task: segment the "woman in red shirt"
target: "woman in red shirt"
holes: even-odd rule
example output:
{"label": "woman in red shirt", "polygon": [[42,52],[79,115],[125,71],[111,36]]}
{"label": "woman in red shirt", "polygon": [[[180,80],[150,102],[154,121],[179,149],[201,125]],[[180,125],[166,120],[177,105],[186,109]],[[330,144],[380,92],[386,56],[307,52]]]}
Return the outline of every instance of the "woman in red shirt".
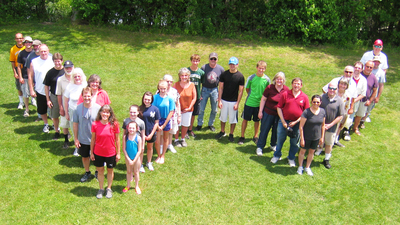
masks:
{"label": "woman in red shirt", "polygon": [[104,163],[106,163],[107,169],[107,177],[108,185],[106,191],[106,198],[112,198],[112,192],[111,188],[114,175],[113,169],[116,165],[116,164],[120,159],[120,142],[119,135],[120,131],[118,123],[114,113],[112,109],[109,105],[103,105],[100,109],[96,118],[96,121],[92,124],[91,153],[90,157],[96,167],[98,174],[98,178],[100,189],[97,194],[96,198],[102,198],[104,191],[103,185],[104,181]]}

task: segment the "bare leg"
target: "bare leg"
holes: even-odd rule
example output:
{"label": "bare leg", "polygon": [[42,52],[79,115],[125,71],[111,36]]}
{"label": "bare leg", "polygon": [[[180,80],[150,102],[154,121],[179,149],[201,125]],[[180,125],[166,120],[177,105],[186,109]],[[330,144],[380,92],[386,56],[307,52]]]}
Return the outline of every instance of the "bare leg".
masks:
{"label": "bare leg", "polygon": [[236,124],[231,124],[230,127],[230,134],[233,134],[236,126]]}
{"label": "bare leg", "polygon": [[182,126],[181,131],[181,138],[184,139],[187,133],[188,129],[188,127],[186,127]]}
{"label": "bare leg", "polygon": [[150,162],[151,162],[153,154],[153,147],[154,143],[147,143],[147,161]]}
{"label": "bare leg", "polygon": [[244,137],[245,136],[245,132],[247,127],[247,123],[248,121],[247,120],[243,120],[242,122],[241,133],[241,137]]}
{"label": "bare leg", "polygon": [[140,164],[138,163],[135,165],[133,165],[133,169],[135,180],[135,190],[137,194],[141,194],[141,191],[139,187],[139,181],[140,179],[139,174]]}
{"label": "bare leg", "polygon": [[102,190],[104,190],[104,167],[96,167],[96,169],[98,172],[98,176],[99,188]]}
{"label": "bare leg", "polygon": [[256,122],[254,122],[254,137],[258,137],[259,132],[260,122],[258,121]]}
{"label": "bare leg", "polygon": [[309,149],[308,155],[307,158],[306,168],[310,168],[310,166],[313,160],[315,149]]}
{"label": "bare leg", "polygon": [[90,166],[90,158],[88,157],[82,157],[82,161],[84,168],[86,172],[90,172],[89,168]]}
{"label": "bare leg", "polygon": [[225,133],[225,125],[226,123],[225,122],[221,122],[221,132]]}
{"label": "bare leg", "polygon": [[[113,168],[107,168],[107,178],[108,184],[107,188],[110,189],[111,189],[112,184],[114,176]],[[104,166],[103,168],[103,174],[104,172]]]}
{"label": "bare leg", "polygon": [[298,159],[299,167],[302,167],[303,165],[304,156],[306,151],[306,149],[301,148],[299,153],[298,155]]}

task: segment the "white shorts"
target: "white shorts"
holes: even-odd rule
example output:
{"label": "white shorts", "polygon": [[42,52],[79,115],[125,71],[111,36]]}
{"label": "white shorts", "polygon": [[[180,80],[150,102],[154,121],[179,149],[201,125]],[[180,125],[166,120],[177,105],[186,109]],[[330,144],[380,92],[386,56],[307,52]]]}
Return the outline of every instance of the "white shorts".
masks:
{"label": "white shorts", "polygon": [[68,128],[66,129],[70,128],[69,120],[68,122],[66,118],[64,117],[66,116],[60,116],[60,127],[64,128]]}
{"label": "white shorts", "polygon": [[181,116],[181,124],[180,122],[179,126],[189,127],[190,126],[192,114],[194,112],[185,112],[187,113],[182,113]]}
{"label": "white shorts", "polygon": [[359,104],[358,109],[356,113],[356,116],[363,117],[365,116],[368,106],[365,106],[365,103],[367,102],[363,102],[359,101]]}
{"label": "white shorts", "polygon": [[220,118],[219,118],[221,122],[226,123],[229,115],[229,122],[230,124],[234,124],[238,123],[238,110],[234,110],[234,104],[235,106],[236,102],[230,102],[222,100],[221,99],[222,104],[222,108],[220,114]]}
{"label": "white shorts", "polygon": [[325,145],[332,146],[333,146],[336,134],[335,132],[325,132]]}
{"label": "white shorts", "polygon": [[169,132],[169,133],[174,135],[179,129],[179,128],[176,117],[172,117],[174,118],[171,118],[171,128]]}

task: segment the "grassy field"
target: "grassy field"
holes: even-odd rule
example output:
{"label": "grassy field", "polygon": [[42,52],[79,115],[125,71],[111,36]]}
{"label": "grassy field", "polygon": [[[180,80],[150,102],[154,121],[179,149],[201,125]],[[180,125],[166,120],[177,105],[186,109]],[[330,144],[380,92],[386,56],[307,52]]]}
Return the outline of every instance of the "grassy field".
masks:
{"label": "grassy field", "polygon": [[[370,50],[373,46],[363,47],[341,48],[326,46],[303,47],[265,41],[245,42],[234,40],[215,40],[195,37],[167,36],[160,34],[136,33],[85,26],[67,26],[34,24],[0,27],[0,84],[0,121],[2,133],[0,139],[1,193],[0,217],[2,224],[125,224],[134,222],[142,224],[312,224],[400,224],[400,165],[397,158],[400,138],[400,101],[397,95],[400,87],[399,66],[400,55],[397,49],[386,47],[382,50],[388,54],[390,64],[383,96],[373,112],[372,123],[368,123],[360,136],[352,135],[352,142],[346,142],[346,148],[333,148],[332,169],[328,170],[321,164],[324,156],[316,156],[312,166],[314,177],[296,174],[297,168],[289,168],[286,158],[274,165],[269,162],[273,154],[268,149],[261,158],[255,155],[255,145],[249,140],[253,132],[252,122],[247,129],[245,144],[241,146],[228,142],[227,138],[218,141],[214,139],[215,134],[205,130],[198,132],[196,140],[189,139],[187,148],[178,150],[177,154],[167,153],[165,165],[155,165],[155,171],[142,174],[140,184],[143,194],[139,196],[133,191],[122,193],[122,189],[126,186],[126,168],[123,159],[116,167],[113,187],[114,195],[112,199],[95,199],[99,183],[94,179],[87,183],[80,183],[79,179],[84,172],[80,158],[72,156],[73,148],[62,150],[62,140],[52,141],[54,131],[44,135],[42,122],[35,122],[34,107],[30,105],[31,117],[24,119],[22,110],[17,110],[17,98],[9,61],[9,49],[14,44],[14,34],[20,32],[48,44],[51,53],[60,52],[64,57],[83,69],[87,76],[95,73],[100,75],[103,81],[103,87],[109,94],[119,121],[129,116],[128,107],[132,104],[140,104],[141,95],[146,91],[155,91],[157,82],[165,74],[172,74],[176,80],[179,68],[190,66],[190,55],[196,53],[201,55],[203,64],[208,62],[208,54],[214,51],[219,54],[219,64],[228,69],[228,60],[232,55],[239,58],[239,70],[247,77],[256,72],[256,62],[263,59],[269,64],[266,73],[270,78],[279,71],[286,72],[289,87],[291,78],[300,77],[305,81],[303,90],[307,95],[319,94],[322,86],[343,72],[343,67],[360,59],[364,51]],[[282,150],[285,158],[289,148],[287,142]],[[240,133],[240,124],[235,131],[236,142]],[[220,126],[217,118],[215,125],[218,131]],[[245,95],[240,108],[241,113],[244,103]]]}

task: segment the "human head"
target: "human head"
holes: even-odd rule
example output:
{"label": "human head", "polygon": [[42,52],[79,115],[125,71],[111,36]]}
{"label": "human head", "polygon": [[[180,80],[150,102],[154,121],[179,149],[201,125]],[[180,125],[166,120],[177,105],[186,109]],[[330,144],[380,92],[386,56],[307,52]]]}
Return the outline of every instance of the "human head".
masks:
{"label": "human head", "polygon": [[229,60],[229,69],[231,73],[235,73],[236,72],[238,67],[239,61],[236,57],[231,57]]}
{"label": "human head", "polygon": [[129,109],[130,117],[131,118],[137,118],[137,117],[139,114],[139,106],[137,105],[131,105]]}
{"label": "human head", "polygon": [[58,52],[54,54],[53,54],[52,58],[55,65],[55,68],[59,70],[61,70],[63,67],[63,63],[62,65],[63,60],[63,56],[59,53]]}
{"label": "human head", "polygon": [[318,108],[321,103],[321,96],[319,95],[313,95],[311,99],[312,106],[318,106]]}
{"label": "human head", "polygon": [[181,77],[187,75],[187,82],[191,81],[189,80],[190,76],[191,72],[190,74],[189,68],[188,70],[185,66],[184,68],[181,68],[178,73],[179,79],[179,81],[181,81]]}
{"label": "human head", "polygon": [[93,95],[93,90],[89,87],[85,87],[84,89],[83,87],[81,94],[83,99],[83,103],[86,105],[90,105],[91,104],[91,100]]}
{"label": "human head", "polygon": [[164,80],[160,80],[157,86],[158,91],[161,93],[166,94],[167,89],[168,85],[168,83]]}
{"label": "human head", "polygon": [[72,75],[71,83],[80,84],[87,79],[86,78],[86,77],[82,69],[78,67],[79,68],[74,68],[74,70],[72,72],[71,77]]}
{"label": "human head", "polygon": [[96,74],[92,74],[89,78],[87,82],[88,82],[88,86],[92,88],[94,88],[100,90],[102,89],[101,85],[102,83],[101,78]]}
{"label": "human head", "polygon": [[355,61],[354,68],[354,74],[359,75],[362,70],[363,72],[363,67],[364,67],[362,62],[358,61],[356,63]]}
{"label": "human head", "polygon": [[36,52],[38,52],[40,44],[41,45],[42,44],[41,41],[36,39],[36,40],[33,41],[32,46],[33,46],[33,50]]}
{"label": "human head", "polygon": [[[276,85],[277,84],[277,80],[279,80],[278,84],[279,82],[279,84],[282,83],[283,86],[284,85],[286,80],[285,75],[283,72],[279,72],[277,73],[276,73],[272,81],[272,84]],[[282,82],[281,81],[280,83],[280,79],[282,79]]]}
{"label": "human head", "polygon": [[257,74],[260,75],[264,74],[265,71],[267,67],[267,63],[265,61],[261,60],[259,61],[258,61],[257,65],[256,69],[257,67]]}
{"label": "human head", "polygon": [[68,60],[64,62],[64,70],[66,75],[71,75],[74,68],[74,63],[73,65],[72,61]]}
{"label": "human head", "polygon": [[113,110],[110,105],[106,104],[102,106],[99,111],[96,118],[96,121],[98,121],[102,120],[102,114],[103,112],[107,112],[109,113],[108,122],[113,126],[116,121],[115,115],[113,111]]}
{"label": "human head", "polygon": [[151,105],[153,102],[153,96],[152,92],[148,91],[147,91],[143,94],[142,99],[142,105],[146,106],[147,105]]}
{"label": "human head", "polygon": [[33,41],[31,37],[29,36],[27,36],[25,37],[23,42],[25,43],[28,42],[33,43]]}
{"label": "human head", "polygon": [[349,83],[351,78],[343,77],[339,80],[338,84],[338,88],[339,90],[342,86],[344,89],[345,90],[347,90],[349,86]]}
{"label": "human head", "polygon": [[335,82],[331,82],[330,84],[329,82],[328,89],[328,94],[329,98],[333,98],[336,94],[337,92],[337,88],[338,84]]}
{"label": "human head", "polygon": [[344,72],[344,77],[346,77],[351,78],[354,72],[354,67],[350,65],[349,65],[345,67]]}
{"label": "human head", "polygon": [[200,55],[196,54],[193,54],[192,56],[191,54],[190,61],[196,60],[200,61]]}
{"label": "human head", "polygon": [[379,66],[381,62],[380,57],[381,56],[376,56],[378,55],[374,56],[372,61],[374,62],[374,69],[378,69]]}
{"label": "human head", "polygon": [[49,52],[49,49],[47,45],[46,44],[42,44],[41,46],[40,44],[39,50],[40,58],[44,60],[47,60]]}
{"label": "human head", "polygon": [[165,76],[164,74],[163,80],[165,80],[168,84],[168,90],[169,90],[173,83],[173,77],[171,75],[167,74]]}
{"label": "human head", "polygon": [[213,66],[217,64],[218,60],[218,54],[214,52],[212,52],[211,54],[210,52],[209,59],[209,64]]}
{"label": "human head", "polygon": [[365,65],[363,72],[364,75],[370,75],[373,69],[375,64],[374,63],[372,60],[370,60],[366,62]]}
{"label": "human head", "polygon": [[293,91],[298,92],[296,91],[300,91],[302,87],[302,82],[301,78],[297,78],[299,77],[295,78],[292,80],[292,87]]}
{"label": "human head", "polygon": [[376,55],[380,55],[378,54],[382,51],[383,47],[383,43],[382,40],[378,39],[376,40],[375,41],[373,45],[373,50],[375,54],[376,52]]}
{"label": "human head", "polygon": [[30,50],[32,47],[33,42],[31,37],[30,36],[26,36],[24,39],[23,43],[24,43],[25,48]]}
{"label": "human head", "polygon": [[134,121],[132,121],[128,123],[126,127],[125,135],[127,135],[131,132],[130,131],[133,133],[134,133],[138,130],[138,126],[136,122]]}
{"label": "human head", "polygon": [[15,40],[17,44],[17,46],[21,47],[24,40],[22,33],[16,33],[15,36]]}

